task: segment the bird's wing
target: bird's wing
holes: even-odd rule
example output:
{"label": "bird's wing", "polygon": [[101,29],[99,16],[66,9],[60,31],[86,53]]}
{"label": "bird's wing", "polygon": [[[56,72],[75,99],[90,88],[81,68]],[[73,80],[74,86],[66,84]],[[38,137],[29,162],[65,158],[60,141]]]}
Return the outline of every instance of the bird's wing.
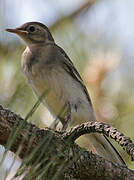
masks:
{"label": "bird's wing", "polygon": [[64,61],[62,62],[64,70],[72,76],[74,80],[75,79],[78,83],[79,81],[79,83],[81,86],[83,90],[84,91],[87,98],[91,106],[92,106],[92,104],[87,90],[86,86],[85,86],[83,81],[80,75],[74,66],[72,62],[63,49],[56,45],[59,49],[62,55],[63,55],[66,60],[67,61]]}

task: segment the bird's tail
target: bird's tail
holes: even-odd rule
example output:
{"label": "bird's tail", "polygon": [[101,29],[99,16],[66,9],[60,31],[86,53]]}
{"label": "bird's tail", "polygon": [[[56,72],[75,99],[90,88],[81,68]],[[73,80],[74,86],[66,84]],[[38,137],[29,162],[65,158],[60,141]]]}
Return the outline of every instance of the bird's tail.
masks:
{"label": "bird's tail", "polygon": [[124,161],[118,152],[107,138],[107,137],[101,134],[99,134],[93,133],[95,134],[87,135],[86,134],[86,138],[88,138],[95,148],[95,149],[99,155],[112,162],[113,162],[117,163],[121,165],[125,165],[125,162]]}

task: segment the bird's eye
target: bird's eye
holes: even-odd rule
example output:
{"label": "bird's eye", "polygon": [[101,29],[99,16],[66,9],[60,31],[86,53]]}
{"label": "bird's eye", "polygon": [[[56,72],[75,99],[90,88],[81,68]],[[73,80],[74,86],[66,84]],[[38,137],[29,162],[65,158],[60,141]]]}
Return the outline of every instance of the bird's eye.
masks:
{"label": "bird's eye", "polygon": [[34,32],[36,31],[36,28],[33,26],[29,26],[28,31],[33,33]]}

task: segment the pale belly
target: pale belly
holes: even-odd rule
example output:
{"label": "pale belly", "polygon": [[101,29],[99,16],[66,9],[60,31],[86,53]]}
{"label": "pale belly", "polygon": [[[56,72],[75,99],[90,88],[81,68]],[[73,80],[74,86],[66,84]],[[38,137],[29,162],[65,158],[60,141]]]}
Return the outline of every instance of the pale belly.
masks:
{"label": "pale belly", "polygon": [[39,77],[36,77],[36,78],[36,82],[35,80],[30,82],[31,86],[37,97],[38,98],[44,94],[44,97],[42,97],[42,103],[44,104],[54,117],[54,118],[58,116],[59,115],[63,116],[63,115],[65,112],[65,105],[66,103],[64,97],[63,97],[61,92],[59,91],[61,90],[55,91],[54,85],[53,87],[49,85],[43,81],[37,78]]}
{"label": "pale belly", "polygon": [[43,99],[42,97],[42,102],[48,109],[54,117],[58,117],[56,116],[60,115],[60,117],[65,118],[66,110],[67,112],[67,106],[66,106],[69,102],[71,109],[71,121],[70,125],[75,125],[79,124],[83,122],[86,122],[90,120],[95,120],[93,110],[88,101],[80,85],[72,79],[73,78],[61,70],[57,70],[57,69],[48,73],[44,71],[34,75],[32,74],[26,74],[26,76],[33,90],[37,96],[38,98],[46,91],[48,92],[47,93]]}
{"label": "pale belly", "polygon": [[[44,82],[43,84],[39,83],[39,80],[38,83],[31,84],[31,87],[32,85],[34,91],[37,96],[38,97],[42,95],[46,90],[48,92],[42,100],[43,103],[51,113],[55,119],[58,115],[59,116],[64,119],[66,114],[67,108],[67,101],[70,99],[66,99],[66,97],[61,91],[61,89],[60,89],[57,91],[56,92],[54,88],[55,87],[51,88],[47,86],[45,86]],[[71,104],[71,120],[69,124],[74,126],[78,124],[80,124],[84,122],[88,122],[90,120],[95,120],[94,114],[92,109],[89,104],[87,108],[87,103],[82,102],[79,105],[77,101],[73,103],[70,100]],[[74,107],[77,106],[77,108]],[[71,99],[72,101],[72,98]]]}

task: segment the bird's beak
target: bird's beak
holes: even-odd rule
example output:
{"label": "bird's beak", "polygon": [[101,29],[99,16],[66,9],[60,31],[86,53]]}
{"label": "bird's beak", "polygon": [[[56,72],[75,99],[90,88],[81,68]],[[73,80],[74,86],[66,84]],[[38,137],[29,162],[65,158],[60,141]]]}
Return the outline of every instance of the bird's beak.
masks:
{"label": "bird's beak", "polygon": [[28,32],[19,28],[15,28],[17,29],[5,29],[6,31],[20,35],[24,35],[28,34]]}

